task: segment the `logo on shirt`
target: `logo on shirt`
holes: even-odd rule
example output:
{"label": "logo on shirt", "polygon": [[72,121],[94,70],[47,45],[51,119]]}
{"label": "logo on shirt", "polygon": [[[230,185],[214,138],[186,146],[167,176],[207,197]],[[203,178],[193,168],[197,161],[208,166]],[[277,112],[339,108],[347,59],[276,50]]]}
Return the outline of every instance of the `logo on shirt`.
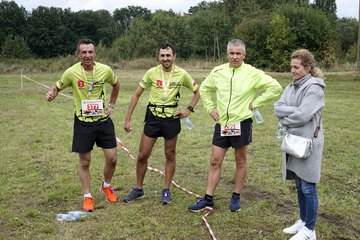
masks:
{"label": "logo on shirt", "polygon": [[79,88],[83,88],[85,85],[84,81],[80,79],[78,81],[78,86]]}
{"label": "logo on shirt", "polygon": [[158,88],[159,87],[163,87],[162,80],[157,80],[156,84]]}

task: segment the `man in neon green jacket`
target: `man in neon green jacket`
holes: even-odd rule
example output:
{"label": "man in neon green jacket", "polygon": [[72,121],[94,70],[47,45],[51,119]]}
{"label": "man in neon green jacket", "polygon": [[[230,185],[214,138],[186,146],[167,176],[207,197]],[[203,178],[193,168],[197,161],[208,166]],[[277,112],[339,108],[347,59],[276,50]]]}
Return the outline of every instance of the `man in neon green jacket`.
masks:
{"label": "man in neon green jacket", "polygon": [[[282,90],[281,86],[277,81],[260,70],[255,68],[250,65],[243,62],[246,54],[245,45],[241,40],[233,39],[227,44],[227,53],[228,63],[215,67],[201,85],[200,91],[201,98],[207,111],[216,123],[212,143],[212,154],[210,160],[210,166],[205,197],[188,207],[191,212],[197,212],[206,208],[213,208],[214,204],[213,199],[213,195],[221,175],[221,166],[225,155],[229,147],[233,147],[235,151],[236,170],[235,175],[235,187],[230,203],[229,211],[236,212],[240,210],[240,193],[243,187],[247,171],[247,160],[248,146],[252,141],[252,111],[262,106],[267,102],[279,96]],[[216,104],[211,97],[211,93],[215,90],[216,94]],[[257,96],[258,91],[263,91],[261,95]]]}

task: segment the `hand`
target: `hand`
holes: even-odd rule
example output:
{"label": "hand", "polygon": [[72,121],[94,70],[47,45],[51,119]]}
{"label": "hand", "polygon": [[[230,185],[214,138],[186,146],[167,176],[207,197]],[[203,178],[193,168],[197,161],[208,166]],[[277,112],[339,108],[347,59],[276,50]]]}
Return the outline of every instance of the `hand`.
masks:
{"label": "hand", "polygon": [[112,112],[113,114],[114,108],[110,107],[107,107],[106,112],[107,115],[110,116],[111,116]]}
{"label": "hand", "polygon": [[219,121],[219,114],[217,109],[215,107],[210,113],[210,115],[214,121],[217,121],[215,122]]}
{"label": "hand", "polygon": [[249,110],[252,111],[254,110],[253,106],[253,102],[252,101],[249,105]]}
{"label": "hand", "polygon": [[126,132],[130,132],[132,130],[131,125],[131,124],[130,120],[125,120],[124,127],[124,129]]}
{"label": "hand", "polygon": [[175,115],[178,115],[180,118],[181,119],[185,118],[189,116],[191,112],[189,109],[184,109],[186,110],[181,109],[183,110],[179,110]]}
{"label": "hand", "polygon": [[58,94],[58,90],[56,86],[52,86],[52,88],[51,86],[46,95],[46,97],[47,101],[51,101],[55,99]]}

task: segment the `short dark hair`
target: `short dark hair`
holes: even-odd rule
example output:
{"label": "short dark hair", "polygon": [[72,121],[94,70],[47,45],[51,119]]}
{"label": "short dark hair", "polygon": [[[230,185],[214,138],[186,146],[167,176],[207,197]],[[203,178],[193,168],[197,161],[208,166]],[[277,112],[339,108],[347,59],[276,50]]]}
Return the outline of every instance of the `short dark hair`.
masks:
{"label": "short dark hair", "polygon": [[161,45],[159,51],[161,49],[165,49],[170,48],[172,51],[174,56],[176,52],[174,46],[172,44],[166,43]]}
{"label": "short dark hair", "polygon": [[77,48],[76,52],[79,53],[80,47],[80,45],[85,44],[93,44],[93,45],[96,49],[96,45],[94,41],[90,39],[80,39],[77,44]]}

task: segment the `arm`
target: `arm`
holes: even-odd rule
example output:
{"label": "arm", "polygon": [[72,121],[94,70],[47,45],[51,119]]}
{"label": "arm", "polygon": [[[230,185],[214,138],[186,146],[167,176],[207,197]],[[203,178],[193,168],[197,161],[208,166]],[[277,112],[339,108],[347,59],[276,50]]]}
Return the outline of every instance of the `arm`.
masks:
{"label": "arm", "polygon": [[295,111],[291,114],[281,119],[280,121],[282,125],[287,126],[291,128],[303,126],[307,123],[313,118],[316,113],[324,107],[324,91],[320,86],[316,85],[312,85],[307,91],[304,96],[301,102],[300,106],[296,107]]}
{"label": "arm", "polygon": [[265,91],[253,101],[252,102],[249,107],[250,110],[258,108],[262,106],[267,102],[279,96],[280,96],[282,89],[281,85],[278,82],[278,81],[262,72],[262,71],[258,70],[259,72],[255,74],[255,78],[258,78],[259,85],[258,83],[256,87],[258,89],[265,89]]}
{"label": "arm", "polygon": [[111,86],[113,87],[112,89],[109,102],[109,105],[106,111],[107,115],[111,115],[114,109],[119,92],[120,88],[120,84],[118,80],[114,85]]}
{"label": "arm", "polygon": [[139,85],[135,91],[135,92],[130,101],[128,108],[124,125],[124,128],[126,132],[130,132],[131,130],[131,117],[134,110],[137,104],[140,97],[144,91],[145,90],[141,87]]}
{"label": "arm", "polygon": [[284,93],[283,93],[278,101],[274,103],[274,113],[276,116],[276,117],[280,119],[288,116],[293,113],[294,113],[297,108],[298,107],[292,106],[288,106],[285,101],[286,89],[285,89]]}
{"label": "arm", "polygon": [[[194,108],[195,108],[196,105],[199,100],[200,96],[200,92],[198,87],[193,93],[194,93],[193,97],[189,105],[187,106],[190,106]],[[179,112],[180,118],[185,118],[189,116],[191,112],[187,107],[185,110],[180,110]]]}

